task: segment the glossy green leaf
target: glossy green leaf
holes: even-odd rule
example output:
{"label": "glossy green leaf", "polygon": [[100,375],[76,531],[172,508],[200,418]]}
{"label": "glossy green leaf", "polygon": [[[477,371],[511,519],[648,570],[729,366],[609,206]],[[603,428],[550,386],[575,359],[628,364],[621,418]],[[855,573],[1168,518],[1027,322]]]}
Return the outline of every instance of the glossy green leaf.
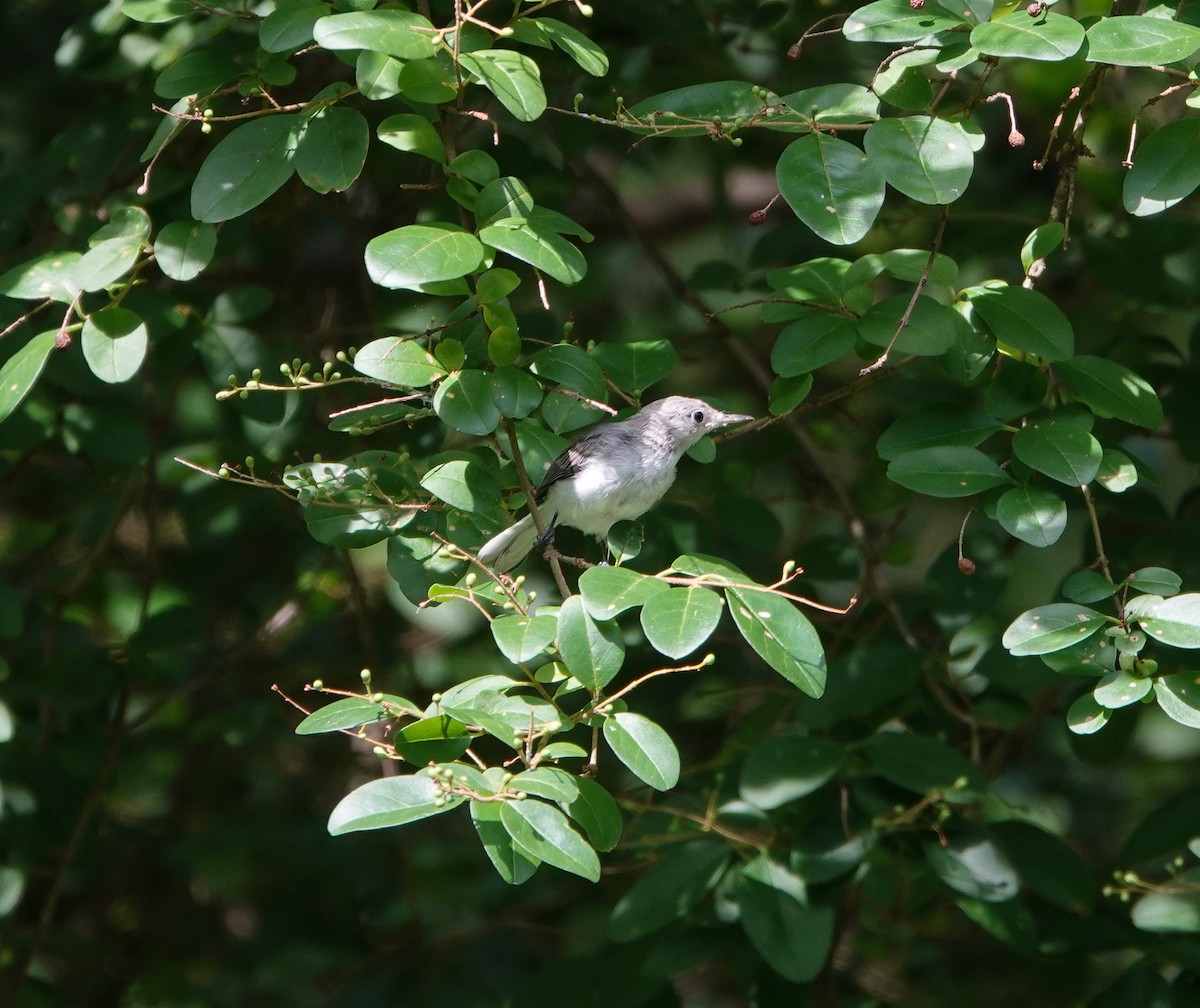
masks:
{"label": "glossy green leaf", "polygon": [[1062,594],[1071,601],[1086,604],[1097,602],[1112,597],[1118,587],[1097,571],[1084,570],[1076,572],[1065,581],[1062,587]]}
{"label": "glossy green leaf", "polygon": [[609,61],[604,51],[597,43],[569,24],[553,18],[539,17],[535,22],[555,45],[575,61],[578,66],[591,76],[602,77],[608,73]]}
{"label": "glossy green leaf", "polygon": [[1081,355],[1059,363],[1056,368],[1066,383],[1097,416],[1117,418],[1152,430],[1159,429],[1164,419],[1162,404],[1154,390],[1146,380],[1118,363],[1104,358]]}
{"label": "glossy green leaf", "polygon": [[579,577],[579,590],[586,610],[596,620],[612,620],[626,610],[643,605],[656,595],[666,591],[670,588],[665,581],[618,566],[594,566],[584,571]]}
{"label": "glossy green leaf", "polygon": [[0,422],[8,417],[28,394],[39,377],[50,354],[54,350],[58,331],[51,330],[37,334],[0,366]]}
{"label": "glossy green leaf", "polygon": [[317,0],[299,0],[291,3],[278,5],[259,25],[259,44],[264,51],[271,53],[285,52],[307,46],[314,41],[314,27],[317,20],[329,13],[329,6]]}
{"label": "glossy green leaf", "polygon": [[672,847],[623,893],[608,919],[608,938],[618,942],[638,941],[675,920],[684,917],[717,882],[731,855],[727,844],[708,839],[698,839]]}
{"label": "glossy green leaf", "polygon": [[49,252],[13,267],[0,276],[0,294],[16,299],[37,300],[48,299],[70,304],[81,290],[75,280],[74,269],[83,256],[77,252]]}
{"label": "glossy green leaf", "polygon": [[[381,704],[365,697],[346,697],[326,705],[307,715],[295,728],[295,734],[306,735],[347,730],[390,718],[389,710]],[[406,701],[402,701],[401,706],[412,706]]]}
{"label": "glossy green leaf", "polygon": [[316,42],[324,48],[334,50],[365,49],[406,60],[415,60],[433,56],[435,49],[433,25],[428,19],[418,14],[394,8],[372,11],[356,11],[328,15],[316,21],[313,33]]}
{"label": "glossy green leaf", "polygon": [[1019,877],[1004,853],[991,837],[981,831],[973,829],[960,835],[952,836],[946,844],[927,841],[923,844],[928,864],[935,874],[953,890],[969,897],[987,902],[1001,902],[1015,897],[1019,889]]}
{"label": "glossy green leaf", "polygon": [[1062,61],[1076,54],[1084,43],[1085,31],[1081,24],[1072,18],[1051,12],[1032,18],[1023,7],[1014,12],[976,26],[970,33],[970,44],[985,55],[1001,57],[1016,57],[1041,61]]}
{"label": "glossy green leaf", "polygon": [[1055,603],[1026,611],[1016,618],[1003,634],[1002,642],[1012,655],[1039,655],[1064,649],[1092,635],[1108,622],[1102,614],[1090,608],[1075,604]]}
{"label": "glossy green leaf", "polygon": [[1200,893],[1186,892],[1153,892],[1141,897],[1131,910],[1131,922],[1140,930],[1153,933],[1200,933]]}
{"label": "glossy green leaf", "polygon": [[1133,588],[1141,592],[1155,594],[1163,596],[1172,596],[1179,592],[1182,582],[1180,575],[1170,569],[1159,567],[1146,567],[1133,572],[1127,579],[1128,584]]}
{"label": "glossy green leaf", "polygon": [[579,790],[576,783],[579,778],[575,775],[553,766],[545,766],[519,772],[514,775],[508,785],[508,790],[515,792],[522,792],[562,804],[568,804],[578,798]]}
{"label": "glossy green leaf", "polygon": [[108,383],[120,383],[128,380],[136,374],[145,358],[148,347],[148,331],[145,324],[137,314],[125,308],[113,306],[93,313],[85,319],[81,335],[81,344],[85,360],[96,377]]}
{"label": "glossy green leaf", "polygon": [[387,777],[369,781],[349,793],[335,807],[328,820],[328,832],[335,836],[355,831],[379,829],[401,825],[447,811],[461,803],[462,797],[445,796],[434,780],[424,774],[406,776]]}
{"label": "glossy green leaf", "polygon": [[432,762],[442,762],[455,760],[466,752],[472,741],[465,723],[443,713],[421,719],[405,725],[396,732],[393,740],[397,751],[403,759],[418,766],[424,766]]}
{"label": "glossy green leaf", "polygon": [[144,23],[163,23],[196,13],[196,6],[189,0],[121,0],[119,12],[132,20]]}
{"label": "glossy green leaf", "polygon": [[455,100],[459,90],[454,73],[453,65],[448,60],[434,59],[413,60],[404,62],[399,75],[399,84],[402,92],[407,100],[435,105]]}
{"label": "glossy green leaf", "polygon": [[1125,177],[1122,196],[1125,209],[1134,216],[1150,216],[1168,209],[1187,197],[1200,185],[1200,118],[1190,117],[1167,122],[1141,141],[1133,154],[1133,165]]}
{"label": "glossy green leaf", "polygon": [[1037,227],[1026,237],[1021,253],[1022,267],[1027,273],[1036,261],[1044,258],[1060,247],[1065,237],[1066,230],[1064,224],[1058,221],[1051,221]]}
{"label": "glossy green leaf", "polygon": [[1086,430],[1069,420],[1058,420],[1052,417],[1027,425],[1013,435],[1012,446],[1014,455],[1031,468],[1069,486],[1079,486],[1089,484],[1098,473],[1104,452],[1098,441]]}
{"label": "glossy green leaf", "polygon": [[143,249],[142,241],[135,238],[121,237],[106,240],[95,245],[86,252],[75,266],[74,281],[82,291],[91,292],[103,290],[122,278],[132,270]]}
{"label": "glossy green leaf", "polygon": [[558,615],[558,651],[571,674],[589,690],[598,691],[615,677],[624,662],[625,652],[624,638],[614,621],[593,619],[579,596],[571,596],[563,602]]}
{"label": "glossy green leaf", "polygon": [[459,55],[459,61],[463,69],[477,77],[480,81],[517,120],[529,122],[539,118],[545,110],[547,103],[538,65],[525,54],[506,49],[485,49]]}
{"label": "glossy green leaf", "polygon": [[665,791],[675,786],[679,779],[680,763],[678,751],[670,737],[659,725],[642,715],[631,712],[617,712],[606,717],[603,722],[603,736],[617,757],[635,776],[658,791]]}
{"label": "glossy green leaf", "polygon": [[[577,797],[563,806],[567,814],[582,828],[589,841],[597,850],[606,851],[614,849],[619,841],[623,824],[622,816],[615,800],[604,787],[588,777],[577,777],[575,782],[578,793]],[[580,750],[579,757],[586,757],[586,751]]]}
{"label": "glossy green leaf", "polygon": [[475,271],[482,263],[485,251],[479,240],[473,235],[447,224],[405,225],[375,237],[367,243],[365,254],[366,267],[372,281],[382,287],[394,289],[418,289],[425,284],[464,277]]}
{"label": "glossy green leaf", "polygon": [[355,85],[362,96],[372,101],[381,101],[401,93],[400,74],[405,64],[399,60],[381,53],[364,50],[358,53],[355,63]]}
{"label": "glossy green leaf", "polygon": [[516,844],[537,859],[560,869],[580,876],[594,882],[600,878],[600,863],[595,851],[574,828],[559,809],[543,801],[528,797],[522,800],[507,801],[502,804],[500,820]]}
{"label": "glossy green leaf", "polygon": [[359,350],[354,359],[354,367],[362,374],[402,388],[423,388],[447,373],[417,340],[394,337],[385,337],[371,342]]}
{"label": "glossy green leaf", "polygon": [[211,224],[181,220],[172,222],[164,226],[154,242],[154,257],[161,271],[171,279],[182,282],[192,280],[202,272],[211,261],[216,247],[216,228]]}
{"label": "glossy green leaf", "polygon": [[994,460],[975,448],[951,445],[921,449],[900,455],[889,463],[887,473],[891,480],[908,489],[934,497],[953,498],[968,496],[1011,482],[1009,477]]}
{"label": "glossy green leaf", "polygon": [[1091,693],[1086,693],[1075,700],[1068,709],[1066,717],[1068,728],[1076,735],[1089,735],[1100,731],[1108,722],[1111,717],[1111,710],[1099,704]]}
{"label": "glossy green leaf", "polygon": [[1153,687],[1157,701],[1162,711],[1178,723],[1194,728],[1200,728],[1200,673],[1188,671],[1171,674],[1153,681]]}
{"label": "glossy green leaf", "polygon": [[1000,428],[1000,424],[985,413],[970,404],[955,402],[935,402],[916,407],[900,417],[888,427],[880,437],[876,449],[880,457],[890,461],[908,452],[926,448],[949,445],[975,447]]}
{"label": "glossy green leaf", "polygon": [[1058,541],[1067,527],[1067,505],[1056,493],[1027,486],[1019,486],[1006,491],[997,502],[996,517],[1001,526],[1012,536],[1035,547],[1044,548]]}
{"label": "glossy green leaf", "polygon": [[452,375],[440,383],[434,397],[434,409],[439,418],[451,428],[467,434],[482,436],[492,433],[501,421],[501,414],[496,404],[489,373],[479,370],[465,370]]}
{"label": "glossy green leaf", "polygon": [[1187,593],[1152,603],[1137,619],[1151,639],[1165,645],[1186,649],[1200,648],[1200,593]]}
{"label": "glossy green leaf", "polygon": [[806,796],[819,789],[836,775],[845,763],[845,751],[841,745],[819,738],[794,735],[776,735],[767,739],[748,755],[743,765],[739,780],[739,793],[743,799],[758,808],[769,811]]}
{"label": "glossy green leaf", "polygon": [[947,801],[962,803],[978,800],[986,790],[984,778],[976,767],[954,748],[938,739],[925,735],[901,731],[879,730],[863,742],[861,748],[874,774],[899,786],[922,795],[941,794]]}
{"label": "glossy green leaf", "polygon": [[864,138],[864,149],[873,162],[877,164],[887,183],[904,194],[921,203],[939,205],[954,202],[966,189],[973,171],[974,155],[970,141],[962,126],[940,118],[924,116],[881,119],[867,131]]}
{"label": "glossy green leaf", "polygon": [[491,631],[499,649],[513,663],[525,662],[542,653],[553,643],[558,631],[557,619],[550,615],[539,615],[531,616],[514,614],[498,616],[491,624]]}
{"label": "glossy green leaf", "polygon": [[472,801],[470,806],[473,825],[487,856],[503,880],[510,885],[518,885],[528,880],[540,866],[541,861],[516,843],[501,821],[502,808],[505,803]]}
{"label": "glossy green leaf", "polygon": [[540,350],[531,357],[530,364],[535,374],[545,382],[567,388],[589,398],[601,399],[605,397],[604,375],[599,366],[580,348],[571,344],[561,343]]}
{"label": "glossy green leaf", "polygon": [[541,403],[543,395],[541,385],[528,372],[510,367],[502,367],[492,373],[491,381],[495,403],[502,416],[519,419],[529,416]]}
{"label": "glossy green leaf", "polygon": [[680,659],[694,651],[709,638],[719,622],[723,608],[721,596],[711,589],[690,587],[671,587],[667,591],[654,593],[643,605],[641,613],[641,625],[648,641],[659,652],[669,658]]}
{"label": "glossy green leaf", "polygon": [[1128,672],[1118,670],[1108,672],[1102,677],[1093,690],[1093,698],[1102,706],[1109,709],[1118,709],[1139,701],[1150,693],[1153,684],[1150,679]]}
{"label": "glossy green leaf", "polygon": [[207,156],[197,174],[191,190],[191,213],[197,221],[217,223],[238,217],[261,204],[286,183],[294,171],[294,158],[301,121],[297,115],[283,114],[250,121],[237,127],[220,141]]}
{"label": "glossy green leaf", "polygon": [[1012,348],[1053,361],[1067,360],[1074,354],[1074,335],[1070,322],[1057,306],[1044,295],[1035,290],[1006,285],[999,287],[976,287],[965,291],[973,310],[989,328],[998,341]]}
{"label": "glossy green leaf", "polygon": [[1100,470],[1095,480],[1112,493],[1121,493],[1137,484],[1138,480],[1137,468],[1129,457],[1122,452],[1109,448],[1104,448]]}
{"label": "glossy green leaf", "polygon": [[854,321],[842,315],[814,311],[786,326],[780,333],[771,355],[771,365],[776,374],[786,377],[803,375],[840,359],[853,349],[857,336],[857,328]]}
{"label": "glossy green leaf", "polygon": [[1175,63],[1183,60],[1200,49],[1200,28],[1190,24],[1161,18],[1139,15],[1131,16],[1102,17],[1087,29],[1088,52],[1085,58],[1090,62],[1121,66],[1137,66],[1150,67]]}
{"label": "glossy green leaf", "polygon": [[444,165],[446,161],[446,152],[441,138],[432,124],[422,116],[410,113],[403,113],[387,117],[377,128],[377,135],[380,141],[399,150],[416,153]]}
{"label": "glossy green leaf", "polygon": [[[651,133],[664,127],[669,127],[671,137],[705,136],[716,117],[726,122],[757,115],[764,107],[763,99],[754,93],[754,85],[746,81],[726,80],[694,84],[654,95],[639,102],[629,108],[628,115],[635,123],[622,122],[633,132]],[[639,120],[647,125],[640,129],[635,122]]]}
{"label": "glossy green leaf", "polygon": [[192,95],[207,95],[240,75],[240,69],[234,60],[217,52],[202,49],[182,55],[159,74],[154,86],[155,93],[164,98],[175,99]]}
{"label": "glossy green leaf", "polygon": [[577,282],[586,274],[586,261],[583,255],[570,241],[547,227],[542,219],[535,217],[503,218],[479,230],[479,238],[485,245],[504,252],[568,286]]}
{"label": "glossy green leaf", "polygon": [[816,631],[805,615],[788,600],[766,591],[739,587],[727,589],[727,597],[734,622],[743,637],[764,661],[790,683],[811,697],[819,698],[825,690],[826,667],[824,650]]}
{"label": "glossy green leaf", "polygon": [[814,376],[810,373],[793,378],[775,378],[768,393],[768,409],[772,416],[782,416],[797,408],[810,395],[814,382]]}
{"label": "glossy green leaf", "polygon": [[307,119],[304,130],[300,135],[293,166],[302,182],[317,193],[340,192],[346,190],[358,177],[365,162],[369,141],[369,129],[365,119],[356,109],[334,105],[323,109]]}
{"label": "glossy green leaf", "polygon": [[786,147],[777,163],[777,183],[784,198],[803,223],[819,237],[838,245],[850,245],[862,239],[873,225],[884,200],[884,179],[881,170],[863,151],[846,141],[823,133],[813,133],[799,138]]}
{"label": "glossy green leaf", "polygon": [[784,866],[762,855],[747,867],[736,889],[740,923],[753,946],[771,968],[792,983],[801,984],[814,980],[823,969],[833,941],[835,914],[832,907],[812,907],[802,897],[802,882]]}
{"label": "glossy green leaf", "polygon": [[786,105],[800,115],[812,117],[814,121],[833,125],[872,122],[879,118],[879,98],[860,84],[836,83],[809,88],[783,96],[779,99],[779,103]]}
{"label": "glossy green leaf", "polygon": [[847,39],[858,42],[880,42],[895,43],[914,42],[930,34],[963,26],[968,23],[960,16],[930,0],[915,8],[908,0],[878,0],[854,11],[845,21],[842,30]]}
{"label": "glossy green leaf", "polygon": [[432,467],[421,479],[421,485],[437,498],[454,507],[467,511],[479,511],[498,504],[500,493],[499,482],[492,471],[477,461],[456,459]]}
{"label": "glossy green leaf", "polygon": [[610,341],[599,342],[589,350],[589,355],[603,370],[609,379],[620,388],[639,395],[650,386],[668,376],[679,363],[679,356],[673,345],[666,338],[619,343]]}
{"label": "glossy green leaf", "polygon": [[[918,297],[910,312],[911,294],[900,294],[883,300],[872,306],[858,321],[857,332],[867,342],[880,347],[887,347],[899,331],[892,348],[898,353],[938,356],[966,339],[970,333],[969,325],[959,312],[928,297]],[[902,330],[899,326],[907,313],[907,319]]]}

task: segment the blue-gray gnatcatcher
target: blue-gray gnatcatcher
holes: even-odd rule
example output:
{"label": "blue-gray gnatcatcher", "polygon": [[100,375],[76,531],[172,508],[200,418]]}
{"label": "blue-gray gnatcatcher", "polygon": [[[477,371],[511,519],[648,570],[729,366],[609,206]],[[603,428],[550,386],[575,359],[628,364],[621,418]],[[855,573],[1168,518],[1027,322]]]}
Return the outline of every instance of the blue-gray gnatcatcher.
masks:
{"label": "blue-gray gnatcatcher", "polygon": [[[701,400],[672,395],[648,405],[627,420],[603,425],[583,435],[552,462],[534,495],[550,541],[555,525],[567,525],[604,541],[613,524],[641,516],[660,500],[675,480],[677,463],[685,452],[710,431],[752,419],[746,415],[724,413]],[[514,568],[538,543],[538,532],[530,514],[490,539],[477,554],[483,564],[501,574]]]}

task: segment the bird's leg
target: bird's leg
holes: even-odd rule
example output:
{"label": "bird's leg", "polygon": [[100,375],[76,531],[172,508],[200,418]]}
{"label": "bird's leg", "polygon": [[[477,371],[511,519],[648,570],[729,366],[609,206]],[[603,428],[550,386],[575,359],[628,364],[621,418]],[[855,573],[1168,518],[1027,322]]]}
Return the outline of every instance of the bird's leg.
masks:
{"label": "bird's leg", "polygon": [[553,521],[541,531],[533,542],[536,549],[543,550],[553,545],[556,531],[556,527]]}

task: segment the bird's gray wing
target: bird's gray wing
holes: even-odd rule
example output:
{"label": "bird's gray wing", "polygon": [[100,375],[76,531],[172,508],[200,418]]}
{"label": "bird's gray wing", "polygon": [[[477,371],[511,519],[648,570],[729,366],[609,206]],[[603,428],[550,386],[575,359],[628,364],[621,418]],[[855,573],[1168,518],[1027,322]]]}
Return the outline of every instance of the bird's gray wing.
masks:
{"label": "bird's gray wing", "polygon": [[604,427],[584,435],[561,453],[550,465],[542,481],[535,491],[535,501],[539,506],[543,503],[550,488],[560,481],[573,477],[579,472],[590,456],[595,446],[595,442],[608,432]]}

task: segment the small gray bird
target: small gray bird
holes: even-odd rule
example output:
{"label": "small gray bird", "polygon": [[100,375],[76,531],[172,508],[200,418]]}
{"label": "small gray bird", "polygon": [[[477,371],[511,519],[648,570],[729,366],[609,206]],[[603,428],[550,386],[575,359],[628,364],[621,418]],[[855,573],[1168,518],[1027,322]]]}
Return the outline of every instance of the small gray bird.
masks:
{"label": "small gray bird", "polygon": [[[657,503],[675,481],[677,463],[685,452],[711,430],[754,419],[747,415],[727,414],[698,399],[672,396],[651,403],[627,420],[599,426],[582,436],[553,461],[534,495],[550,541],[556,525],[567,525],[604,541],[612,525],[622,520],[637,518]],[[530,514],[490,539],[479,551],[480,562],[501,574],[517,566],[538,543],[538,532]]]}

